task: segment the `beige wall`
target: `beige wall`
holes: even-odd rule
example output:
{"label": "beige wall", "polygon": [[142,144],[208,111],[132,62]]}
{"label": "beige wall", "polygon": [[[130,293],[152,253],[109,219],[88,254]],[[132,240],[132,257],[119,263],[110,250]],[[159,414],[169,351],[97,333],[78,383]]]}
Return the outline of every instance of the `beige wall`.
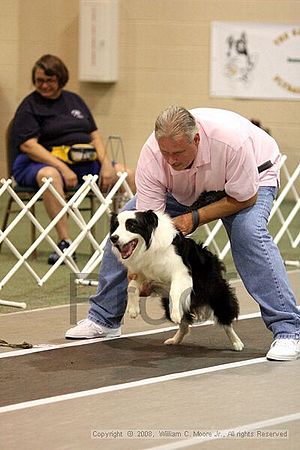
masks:
{"label": "beige wall", "polygon": [[169,104],[177,103],[189,108],[200,106],[220,107],[234,110],[250,118],[260,118],[264,126],[269,127],[284,152],[288,154],[289,165],[292,169],[299,160],[300,146],[300,101],[278,101],[238,100],[209,97],[209,61],[210,21],[215,20],[290,23],[300,22],[300,0],[120,0],[119,41],[119,78],[116,84],[79,83],[77,79],[78,65],[78,22],[79,0],[0,0],[0,48],[1,52],[0,71],[1,106],[0,131],[2,138],[0,150],[0,176],[6,175],[4,151],[4,131],[7,123],[21,100],[31,90],[30,77],[31,68],[36,59],[45,53],[53,53],[61,57],[70,69],[71,78],[67,88],[81,94],[89,105],[104,136],[104,141],[110,133],[122,135],[129,165],[135,166],[141,146],[151,131],[158,112]]}

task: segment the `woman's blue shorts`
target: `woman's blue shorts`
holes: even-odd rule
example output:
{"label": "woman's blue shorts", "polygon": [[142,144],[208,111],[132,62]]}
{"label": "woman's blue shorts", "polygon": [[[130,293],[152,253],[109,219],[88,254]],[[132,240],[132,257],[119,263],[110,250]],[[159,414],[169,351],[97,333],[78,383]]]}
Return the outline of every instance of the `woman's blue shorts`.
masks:
{"label": "woman's blue shorts", "polygon": [[[13,174],[16,181],[18,185],[23,186],[38,188],[38,185],[36,180],[37,174],[41,168],[48,166],[47,164],[33,161],[25,154],[19,154],[13,164]],[[100,171],[101,165],[98,161],[94,161],[90,162],[83,162],[76,164],[68,165],[72,171],[76,173],[78,179],[79,185],[83,183],[82,176],[89,174],[95,175],[99,175]]]}

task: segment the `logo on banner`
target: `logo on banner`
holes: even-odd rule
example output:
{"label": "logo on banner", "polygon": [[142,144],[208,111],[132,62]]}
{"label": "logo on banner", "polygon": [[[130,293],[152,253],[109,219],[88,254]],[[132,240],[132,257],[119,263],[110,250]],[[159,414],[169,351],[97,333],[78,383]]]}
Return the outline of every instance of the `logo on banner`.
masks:
{"label": "logo on banner", "polygon": [[246,32],[242,32],[238,38],[233,37],[235,36],[229,35],[226,39],[226,45],[227,49],[225,61],[225,76],[236,81],[240,81],[244,83],[248,83],[250,81],[251,75],[256,65],[257,55],[250,53],[248,45],[248,40]]}

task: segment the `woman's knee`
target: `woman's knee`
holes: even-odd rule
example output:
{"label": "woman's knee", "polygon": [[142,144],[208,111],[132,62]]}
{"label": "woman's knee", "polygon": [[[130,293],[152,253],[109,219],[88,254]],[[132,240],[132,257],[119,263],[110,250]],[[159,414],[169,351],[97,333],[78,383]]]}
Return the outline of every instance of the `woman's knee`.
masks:
{"label": "woman's knee", "polygon": [[36,176],[36,179],[39,186],[43,186],[43,178],[52,178],[53,182],[54,186],[55,185],[63,186],[63,181],[59,171],[55,167],[49,166],[45,166],[39,170]]}

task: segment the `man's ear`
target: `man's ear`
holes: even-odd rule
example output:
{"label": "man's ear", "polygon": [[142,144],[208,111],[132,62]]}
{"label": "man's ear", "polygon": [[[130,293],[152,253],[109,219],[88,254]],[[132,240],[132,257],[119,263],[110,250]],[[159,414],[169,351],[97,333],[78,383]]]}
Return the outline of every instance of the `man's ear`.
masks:
{"label": "man's ear", "polygon": [[196,133],[194,139],[194,141],[197,146],[197,148],[200,142],[200,137],[199,133]]}

